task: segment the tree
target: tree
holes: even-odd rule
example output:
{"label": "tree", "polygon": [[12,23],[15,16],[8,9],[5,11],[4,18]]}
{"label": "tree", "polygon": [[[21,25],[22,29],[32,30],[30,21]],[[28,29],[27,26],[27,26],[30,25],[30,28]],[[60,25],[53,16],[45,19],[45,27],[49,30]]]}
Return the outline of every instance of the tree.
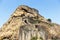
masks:
{"label": "tree", "polygon": [[51,22],[51,19],[47,19],[47,21]]}

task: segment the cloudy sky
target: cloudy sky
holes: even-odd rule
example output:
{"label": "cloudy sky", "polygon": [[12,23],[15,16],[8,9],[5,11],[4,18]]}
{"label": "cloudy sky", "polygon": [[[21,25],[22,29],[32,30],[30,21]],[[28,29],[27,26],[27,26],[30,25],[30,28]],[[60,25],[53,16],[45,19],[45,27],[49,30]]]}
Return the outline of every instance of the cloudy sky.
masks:
{"label": "cloudy sky", "polygon": [[60,24],[60,0],[0,0],[0,27],[8,20],[10,16],[15,10],[19,5],[27,5],[33,8],[35,8],[40,11],[38,12],[43,16],[48,19],[49,17],[52,21],[53,22]]}

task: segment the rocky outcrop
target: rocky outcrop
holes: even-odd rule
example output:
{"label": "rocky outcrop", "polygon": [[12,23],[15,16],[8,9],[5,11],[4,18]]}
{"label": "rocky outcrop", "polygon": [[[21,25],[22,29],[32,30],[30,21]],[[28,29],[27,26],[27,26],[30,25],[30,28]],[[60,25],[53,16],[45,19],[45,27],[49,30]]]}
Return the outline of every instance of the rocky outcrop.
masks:
{"label": "rocky outcrop", "polygon": [[53,23],[52,23],[50,19],[48,20],[39,14],[38,10],[37,10],[33,8],[31,8],[25,5],[20,5],[22,6],[19,6],[11,16],[8,21],[4,24],[0,30],[0,40],[60,40],[60,25]]}

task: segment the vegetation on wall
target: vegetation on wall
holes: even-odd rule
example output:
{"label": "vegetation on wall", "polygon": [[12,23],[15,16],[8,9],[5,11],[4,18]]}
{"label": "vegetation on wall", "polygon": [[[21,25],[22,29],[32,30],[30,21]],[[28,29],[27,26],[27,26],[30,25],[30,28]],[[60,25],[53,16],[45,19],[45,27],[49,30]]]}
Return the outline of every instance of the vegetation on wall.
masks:
{"label": "vegetation on wall", "polygon": [[[38,39],[37,35],[36,37],[32,37],[31,40],[37,40]],[[41,36],[39,40],[43,40],[43,38]]]}
{"label": "vegetation on wall", "polygon": [[31,40],[37,40],[37,35],[36,37],[32,37]]}

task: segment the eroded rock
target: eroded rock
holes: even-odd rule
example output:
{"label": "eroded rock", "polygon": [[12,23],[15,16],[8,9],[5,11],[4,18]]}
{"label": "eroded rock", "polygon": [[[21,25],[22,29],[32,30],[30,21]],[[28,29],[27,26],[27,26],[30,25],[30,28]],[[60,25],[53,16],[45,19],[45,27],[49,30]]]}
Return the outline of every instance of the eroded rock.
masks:
{"label": "eroded rock", "polygon": [[60,30],[59,27],[60,29],[60,25],[53,23],[50,22],[45,18],[39,14],[38,10],[37,10],[33,8],[31,8],[25,5],[20,5],[22,6],[19,6],[11,16],[7,22],[3,25],[0,31],[0,40],[60,40]]}

